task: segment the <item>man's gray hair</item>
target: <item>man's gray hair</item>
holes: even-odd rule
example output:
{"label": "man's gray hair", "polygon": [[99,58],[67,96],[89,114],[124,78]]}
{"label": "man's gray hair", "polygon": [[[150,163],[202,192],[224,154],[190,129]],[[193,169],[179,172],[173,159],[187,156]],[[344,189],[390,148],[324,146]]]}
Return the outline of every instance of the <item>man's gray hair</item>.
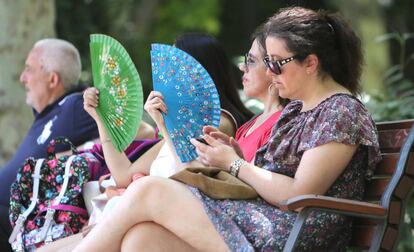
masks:
{"label": "man's gray hair", "polygon": [[64,40],[53,38],[48,38],[37,41],[32,48],[41,49],[41,54],[40,59],[43,69],[48,72],[55,72],[59,75],[66,91],[77,85],[79,81],[81,73],[81,64],[79,52],[75,46],[69,42]]}

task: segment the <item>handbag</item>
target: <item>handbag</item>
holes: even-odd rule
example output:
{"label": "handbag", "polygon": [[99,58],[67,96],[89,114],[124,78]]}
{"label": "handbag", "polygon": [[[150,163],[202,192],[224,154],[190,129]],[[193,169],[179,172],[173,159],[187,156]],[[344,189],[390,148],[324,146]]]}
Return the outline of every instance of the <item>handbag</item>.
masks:
{"label": "handbag", "polygon": [[233,199],[237,200],[248,199],[253,199],[259,196],[257,193],[252,187],[236,177],[233,176],[227,172],[217,168],[207,168],[203,167],[201,168],[186,168],[171,176],[170,178],[197,188],[206,195],[214,199]]}
{"label": "handbag", "polygon": [[[66,138],[59,137],[52,140],[47,147],[47,159],[40,159],[28,158],[18,172],[17,177],[11,188],[10,206],[9,215],[13,231],[9,238],[9,242],[15,251],[32,251],[44,244],[79,232],[88,219],[88,215],[82,195],[82,186],[89,180],[91,167],[95,167],[100,165],[98,160],[91,153],[85,152],[79,154],[73,144]],[[55,154],[55,145],[62,144],[69,145],[72,151],[72,155],[57,158]]]}

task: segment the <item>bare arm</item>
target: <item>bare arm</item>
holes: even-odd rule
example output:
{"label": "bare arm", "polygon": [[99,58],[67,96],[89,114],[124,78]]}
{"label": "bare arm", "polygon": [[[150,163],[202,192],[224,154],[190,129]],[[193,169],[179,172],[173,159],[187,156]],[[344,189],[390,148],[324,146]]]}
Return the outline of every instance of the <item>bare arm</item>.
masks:
{"label": "bare arm", "polygon": [[[174,159],[177,167],[183,168],[188,167],[199,166],[203,166],[198,160],[194,160],[190,162],[186,163],[181,163],[179,158],[175,151],[175,149],[166,129],[165,124],[161,112],[168,113],[167,107],[163,101],[163,97],[161,93],[157,91],[152,91],[149,95],[145,104],[144,108],[152,118],[163,135],[166,143],[174,156]],[[221,113],[220,124],[219,130],[228,134],[234,135],[235,131],[235,126],[232,119],[225,113]]]}
{"label": "bare arm", "polygon": [[[252,186],[258,193],[262,197],[270,203],[274,204],[279,201],[284,200],[293,196],[304,194],[324,194],[339,176],[352,158],[358,146],[341,144],[334,142],[333,142],[308,150],[303,155],[294,178],[265,170],[252,164],[247,163],[242,166],[239,172],[239,178]],[[231,162],[239,158],[235,151],[229,146],[221,144],[216,140],[209,136],[205,137],[210,146],[200,144],[193,140],[192,141],[197,148],[199,154],[203,161],[215,166],[221,167],[228,172]]]}
{"label": "bare arm", "polygon": [[141,121],[140,126],[138,129],[135,139],[151,139],[155,137],[155,129],[149,124],[144,121]]}
{"label": "bare arm", "polygon": [[227,114],[222,112],[221,114],[219,130],[225,134],[229,136],[234,136],[236,132],[236,126],[233,119]]}
{"label": "bare arm", "polygon": [[127,157],[124,152],[119,152],[115,149],[110,140],[106,130],[101,120],[96,112],[96,108],[98,104],[99,100],[98,91],[96,88],[88,88],[84,94],[84,108],[91,116],[95,120],[98,127],[99,135],[103,150],[106,163],[117,185],[118,186],[125,187],[129,185],[132,180],[132,175],[137,172],[140,171],[144,173],[150,168],[148,167],[140,166],[140,168],[136,167],[137,166],[131,167],[131,163]]}

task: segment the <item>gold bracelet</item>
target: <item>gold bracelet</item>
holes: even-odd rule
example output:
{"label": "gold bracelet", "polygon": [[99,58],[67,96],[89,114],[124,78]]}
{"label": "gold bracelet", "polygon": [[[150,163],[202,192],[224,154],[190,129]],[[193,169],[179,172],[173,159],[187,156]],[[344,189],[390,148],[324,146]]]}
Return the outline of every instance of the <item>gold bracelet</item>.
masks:
{"label": "gold bracelet", "polygon": [[111,140],[112,139],[108,138],[103,141],[101,141],[102,146],[103,144],[111,142]]}

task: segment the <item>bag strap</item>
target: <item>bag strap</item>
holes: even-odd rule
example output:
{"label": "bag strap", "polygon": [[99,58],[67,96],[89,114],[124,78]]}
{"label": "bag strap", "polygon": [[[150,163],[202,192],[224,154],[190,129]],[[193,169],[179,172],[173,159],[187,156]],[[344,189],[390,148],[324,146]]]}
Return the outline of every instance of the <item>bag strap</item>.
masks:
{"label": "bag strap", "polygon": [[59,205],[67,189],[67,188],[69,181],[70,176],[71,178],[70,170],[72,162],[76,155],[71,155],[67,160],[65,166],[65,174],[63,175],[64,181],[58,196],[51,202],[53,202],[51,206],[47,208],[47,212],[45,217],[45,221],[43,226],[41,230],[40,236],[41,240],[44,240],[53,221],[54,215],[56,209],[53,208],[58,205]]}
{"label": "bag strap", "polygon": [[43,163],[45,159],[37,159],[35,167],[34,174],[32,174],[33,180],[33,188],[32,192],[33,192],[31,199],[31,202],[28,208],[21,214],[20,214],[18,218],[11,234],[9,238],[9,242],[10,244],[14,242],[18,233],[23,227],[25,221],[29,215],[34,209],[37,203],[38,197],[39,188],[40,174],[40,170]]}
{"label": "bag strap", "polygon": [[72,176],[70,172],[71,165],[76,155],[71,155],[67,160],[65,166],[65,174],[63,175],[64,181],[60,191],[58,197],[53,200],[53,204],[51,205],[58,205],[64,196],[64,195],[66,192],[68,186],[69,180],[70,177]]}
{"label": "bag strap", "polygon": [[[67,211],[76,213],[80,215],[87,216],[88,214],[88,212],[83,208],[71,205],[63,204],[61,204],[49,207],[55,210]],[[47,208],[43,208],[45,209],[40,210],[34,219],[38,218],[41,215],[46,211],[47,211]]]}
{"label": "bag strap", "polygon": [[58,204],[51,207],[52,208],[56,210],[67,211],[73,212],[79,214],[79,215],[88,216],[88,211],[83,208],[71,205],[62,204]]}
{"label": "bag strap", "polygon": [[48,159],[52,159],[56,158],[56,153],[55,148],[56,150],[56,145],[60,144],[61,145],[68,145],[70,148],[72,152],[72,154],[78,154],[77,148],[75,146],[68,138],[63,137],[59,136],[61,137],[57,137],[51,140],[47,147],[47,151]]}

